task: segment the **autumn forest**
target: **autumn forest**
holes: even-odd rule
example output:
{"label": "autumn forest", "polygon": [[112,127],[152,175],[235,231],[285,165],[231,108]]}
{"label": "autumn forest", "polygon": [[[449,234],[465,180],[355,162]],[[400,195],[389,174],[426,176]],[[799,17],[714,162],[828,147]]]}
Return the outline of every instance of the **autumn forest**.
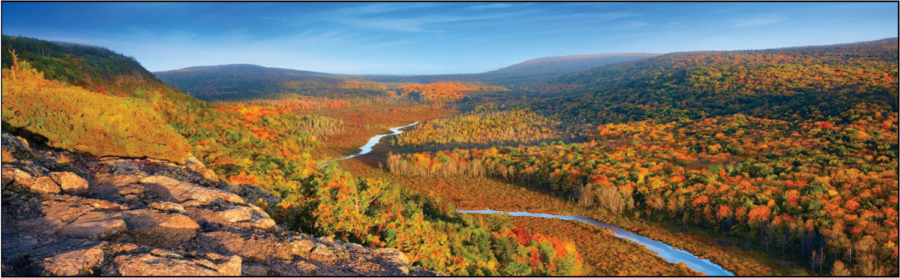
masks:
{"label": "autumn forest", "polygon": [[[416,268],[454,276],[719,276],[898,276],[898,154],[898,38],[853,43],[758,50],[607,54],[546,57],[479,74],[414,75],[336,74],[243,64],[198,67],[152,72],[131,56],[102,47],[2,35],[2,130],[53,148],[91,157],[151,158],[181,164],[193,156],[226,182],[255,187],[273,197],[254,200],[282,229],[377,248],[397,248]],[[472,209],[584,217],[623,230],[620,234],[606,227],[573,220],[466,212]],[[685,254],[675,256],[647,247],[648,241]],[[370,138],[409,124],[369,144]],[[647,241],[621,238],[626,231]],[[371,151],[341,160],[359,152],[365,144]]]}

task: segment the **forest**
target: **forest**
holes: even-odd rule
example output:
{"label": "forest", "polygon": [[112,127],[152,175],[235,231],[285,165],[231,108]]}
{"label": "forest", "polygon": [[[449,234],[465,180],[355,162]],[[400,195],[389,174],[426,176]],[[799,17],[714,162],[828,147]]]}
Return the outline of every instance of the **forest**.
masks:
{"label": "forest", "polygon": [[[464,75],[430,76],[351,76],[244,65],[214,66],[150,73],[134,59],[104,48],[3,35],[3,129],[67,151],[93,156],[147,157],[180,163],[191,154],[229,182],[256,186],[279,198],[279,203],[257,202],[281,227],[318,236],[331,236],[371,248],[392,247],[402,251],[415,266],[458,276],[657,275],[701,275],[683,264],[670,263],[640,245],[612,236],[607,230],[575,222],[499,215],[458,214],[455,209],[487,209],[585,215],[687,251],[742,276],[819,275],[897,276],[898,272],[898,86],[897,39],[837,45],[763,50],[551,57],[524,62],[477,78]],[[383,139],[370,154],[341,161],[330,160],[357,153],[370,137],[416,122],[399,135]]]}

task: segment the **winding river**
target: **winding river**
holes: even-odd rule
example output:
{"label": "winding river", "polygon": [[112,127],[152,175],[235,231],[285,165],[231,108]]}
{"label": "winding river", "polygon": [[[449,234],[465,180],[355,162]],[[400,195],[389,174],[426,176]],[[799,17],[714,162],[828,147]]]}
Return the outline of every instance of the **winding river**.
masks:
{"label": "winding river", "polygon": [[383,137],[398,135],[404,133],[401,129],[413,126],[418,124],[420,122],[415,122],[405,126],[390,128],[389,130],[393,133],[377,135],[371,138],[364,146],[360,147],[361,151],[359,153],[353,154],[343,158],[331,160],[326,162],[343,160],[352,158],[370,153],[373,150],[374,146],[378,144]]}
{"label": "winding river", "polygon": [[[685,263],[685,265],[698,272],[706,274],[708,276],[735,276],[733,273],[712,262],[708,259],[701,259],[694,255],[684,250],[675,249],[671,246],[599,221],[587,217],[574,215],[561,215],[525,212],[508,212],[489,210],[456,210],[460,213],[480,214],[507,213],[511,216],[547,218],[565,220],[573,220],[598,226],[611,230],[613,235],[617,237],[630,240],[634,242],[645,246],[650,250],[657,253],[658,256],[671,263]],[[389,129],[393,133],[387,134],[377,135],[373,137],[362,147],[360,152],[337,160],[342,160],[356,157],[371,152],[374,146],[378,144],[383,137],[397,135],[403,133],[401,129],[413,126],[420,122],[416,122],[405,126],[397,127]]]}

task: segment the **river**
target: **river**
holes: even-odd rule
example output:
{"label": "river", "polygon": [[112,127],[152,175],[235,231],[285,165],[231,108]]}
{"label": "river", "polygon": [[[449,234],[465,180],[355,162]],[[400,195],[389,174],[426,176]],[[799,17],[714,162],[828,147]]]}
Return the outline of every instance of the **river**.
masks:
{"label": "river", "polygon": [[[658,256],[671,263],[676,263],[684,262],[685,265],[698,272],[706,274],[708,276],[734,276],[733,273],[712,262],[708,259],[701,259],[684,250],[678,250],[664,243],[647,238],[622,229],[587,217],[574,215],[559,215],[539,213],[521,212],[507,212],[510,216],[547,218],[565,220],[573,220],[598,226],[611,230],[613,235],[617,237],[630,240],[634,242],[645,246],[650,250],[657,253]],[[457,212],[463,213],[482,214],[503,213],[502,211],[486,210],[457,210]]]}
{"label": "river", "polygon": [[[666,244],[625,230],[587,217],[575,215],[559,215],[538,213],[522,212],[505,212],[511,216],[528,217],[535,217],[568,220],[573,220],[598,226],[611,230],[613,235],[617,237],[630,240],[634,242],[645,246],[650,250],[657,253],[658,256],[671,263],[680,263],[684,261],[685,265],[698,272],[706,274],[708,276],[734,276],[733,273],[712,262],[708,259],[702,259],[684,250],[678,250]],[[383,137],[397,135],[403,133],[401,129],[413,126],[420,122],[416,122],[405,126],[397,127],[389,129],[393,133],[377,135],[373,137],[362,147],[360,152],[337,160],[353,158],[371,152],[374,146],[378,144]],[[503,211],[485,210],[459,210],[456,212],[463,213],[480,214],[503,213]]]}

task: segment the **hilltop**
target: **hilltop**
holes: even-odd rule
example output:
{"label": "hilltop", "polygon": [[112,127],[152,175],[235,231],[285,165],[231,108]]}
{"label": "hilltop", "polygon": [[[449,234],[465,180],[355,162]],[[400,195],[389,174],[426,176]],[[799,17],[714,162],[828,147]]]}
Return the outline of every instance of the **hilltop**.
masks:
{"label": "hilltop", "polygon": [[826,119],[863,102],[881,105],[896,113],[898,58],[897,37],[876,41],[836,45],[799,47],[765,50],[733,51],[706,51],[673,53],[641,60],[618,63],[565,75],[531,87],[546,97],[532,103],[537,109],[575,119],[597,123],[662,118],[676,119],[680,117],[700,118],[708,116],[744,113],[749,115],[782,119]]}

